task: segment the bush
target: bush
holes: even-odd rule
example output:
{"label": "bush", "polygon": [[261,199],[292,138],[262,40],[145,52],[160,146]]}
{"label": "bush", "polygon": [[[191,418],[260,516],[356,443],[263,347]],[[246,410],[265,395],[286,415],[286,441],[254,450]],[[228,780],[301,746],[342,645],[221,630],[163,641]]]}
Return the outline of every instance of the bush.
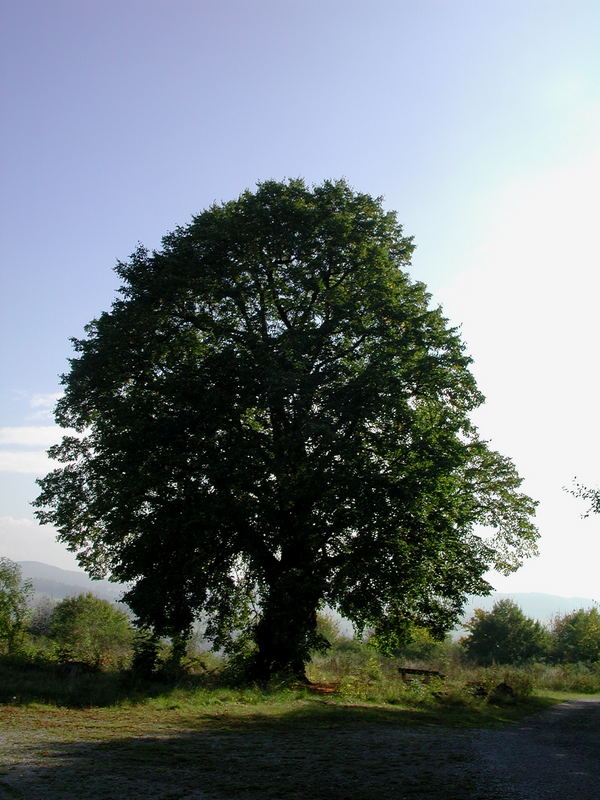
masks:
{"label": "bush", "polygon": [[436,638],[425,628],[414,626],[410,632],[410,640],[396,651],[395,656],[408,666],[415,666],[441,670],[445,669],[457,656],[460,651],[460,647],[447,636],[443,639]]}
{"label": "bush", "polygon": [[65,666],[53,661],[23,656],[4,657],[0,659],[0,703],[15,705],[34,703],[47,703],[64,706],[77,707],[103,706],[115,704],[124,695],[120,674],[113,672],[87,672],[78,669],[65,671]]}
{"label": "bush", "polygon": [[135,633],[132,641],[133,655],[131,665],[132,672],[138,677],[146,680],[152,678],[157,671],[160,659],[160,653],[161,645],[160,638],[150,631],[146,630],[140,630]]}
{"label": "bush", "polygon": [[131,658],[133,633],[128,617],[109,602],[90,593],[64,599],[54,609],[49,633],[58,646],[60,660],[67,661],[76,660],[100,667],[124,666]]}
{"label": "bush", "polygon": [[554,661],[571,663],[580,662],[586,662],[591,663],[600,661],[600,614],[596,608],[581,609],[561,617],[557,617],[554,621],[551,633],[552,637],[551,654]]}
{"label": "bush", "polygon": [[53,614],[58,602],[45,596],[38,599],[32,607],[28,628],[29,633],[37,638],[42,637],[47,638],[50,634]]}
{"label": "bush", "polygon": [[571,663],[559,665],[537,664],[532,667],[532,675],[536,686],[558,691],[564,691],[588,693],[600,692],[600,663],[593,664],[585,663]]}
{"label": "bush", "polygon": [[329,614],[325,613],[317,613],[317,635],[323,643],[323,646],[316,648],[315,652],[324,652],[330,648],[335,646],[342,636],[338,622]]}

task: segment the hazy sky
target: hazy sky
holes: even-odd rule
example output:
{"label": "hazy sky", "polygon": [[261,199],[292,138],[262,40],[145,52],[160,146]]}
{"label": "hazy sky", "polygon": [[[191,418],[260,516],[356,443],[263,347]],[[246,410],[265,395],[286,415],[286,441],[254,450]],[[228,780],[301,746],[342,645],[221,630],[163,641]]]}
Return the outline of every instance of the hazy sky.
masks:
{"label": "hazy sky", "polygon": [[510,578],[493,578],[499,591],[536,591],[600,598],[600,517],[580,518],[586,507],[563,490],[576,477],[596,487],[600,481],[598,371],[600,278],[597,240],[600,173],[600,5],[597,1],[491,0],[370,0],[102,0],[2,1],[3,185],[1,224],[2,300],[0,427],[0,555],[75,568],[74,558],[34,521],[29,504],[37,492],[34,480],[49,469],[43,450],[58,437],[50,412],[70,353],[69,337],[81,335],[84,324],[110,306],[118,282],[111,268],[140,242],[155,248],[167,232],[213,202],[230,200],[259,180],[302,176],[310,183],[343,176],[358,190],[381,196],[418,243],[411,274],[428,285],[434,299],[462,329],[486,403],[476,416],[482,432],[496,448],[513,458],[525,479],[524,488],[539,501],[540,555]]}

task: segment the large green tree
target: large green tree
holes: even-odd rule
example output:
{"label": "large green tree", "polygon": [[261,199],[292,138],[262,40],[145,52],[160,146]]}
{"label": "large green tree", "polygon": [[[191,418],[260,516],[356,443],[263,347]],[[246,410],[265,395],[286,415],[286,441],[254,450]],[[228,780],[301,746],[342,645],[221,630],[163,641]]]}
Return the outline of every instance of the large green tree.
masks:
{"label": "large green tree", "polygon": [[430,300],[424,286],[406,275],[414,245],[380,201],[351,190],[343,180],[308,188],[302,180],[263,183],[231,202],[213,206],[164,238],[160,252],[139,249],[116,269],[123,283],[114,307],[89,325],[64,380],[65,393],[55,410],[58,424],[78,430],[50,451],[63,465],[41,480],[38,517],[57,526],[58,534],[89,572],[132,582],[125,598],[143,622],[166,636],[187,631],[200,612],[208,619],[208,636],[222,646],[233,631],[247,631],[256,646],[254,673],[261,678],[283,669],[299,675],[317,641],[315,612],[325,602],[362,627],[373,626],[381,637],[413,622],[440,631],[452,625],[467,594],[489,589],[482,576],[491,566],[511,571],[535,548],[534,503],[519,491],[520,480],[510,460],[489,449],[468,419],[481,402],[460,337]]}

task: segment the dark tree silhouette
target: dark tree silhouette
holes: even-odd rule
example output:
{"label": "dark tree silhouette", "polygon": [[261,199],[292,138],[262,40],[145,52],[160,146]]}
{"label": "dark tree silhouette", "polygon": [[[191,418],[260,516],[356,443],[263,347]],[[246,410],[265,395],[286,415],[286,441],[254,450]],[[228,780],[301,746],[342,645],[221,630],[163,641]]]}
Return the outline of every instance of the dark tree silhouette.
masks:
{"label": "dark tree silhouette", "polygon": [[[424,286],[406,276],[413,245],[380,201],[351,190],[343,180],[309,188],[300,180],[266,182],[232,202],[214,206],[164,238],[162,250],[150,253],[141,247],[116,269],[123,281],[120,299],[86,329],[86,338],[75,341],[76,352],[56,414],[58,424],[78,430],[50,452],[63,465],[40,481],[39,520],[56,525],[60,537],[93,575],[108,573],[133,584],[125,598],[144,623],[164,635],[185,634],[200,611],[208,621],[208,635],[221,647],[233,631],[245,631],[255,645],[254,674],[262,679],[281,669],[301,676],[310,652],[318,643],[315,614],[325,602],[360,626],[373,626],[380,637],[394,634],[407,620],[441,632],[454,623],[467,593],[484,593],[489,587],[481,576],[492,566],[511,571],[535,546],[534,503],[518,491],[520,480],[511,462],[481,442],[468,416],[481,402],[459,335],[430,303]],[[495,532],[484,537],[480,524]]]}

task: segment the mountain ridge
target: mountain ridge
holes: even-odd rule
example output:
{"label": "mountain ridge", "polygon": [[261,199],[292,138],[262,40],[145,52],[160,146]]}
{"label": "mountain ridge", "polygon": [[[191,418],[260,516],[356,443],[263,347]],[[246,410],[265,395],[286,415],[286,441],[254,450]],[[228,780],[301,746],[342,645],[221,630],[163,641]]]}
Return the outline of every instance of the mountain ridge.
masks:
{"label": "mountain ridge", "polygon": [[90,592],[99,597],[116,603],[120,601],[127,588],[125,584],[113,582],[103,579],[91,579],[84,571],[68,570],[36,561],[17,561],[21,569],[23,578],[30,581],[36,594],[47,596],[55,600],[60,600],[81,594]]}
{"label": "mountain ridge", "polygon": [[[119,602],[127,588],[125,584],[103,580],[92,580],[84,571],[68,570],[35,561],[19,561],[24,579],[30,580],[36,593],[40,595],[45,595],[57,600],[87,592],[92,593],[111,602]],[[504,593],[496,592],[488,596],[469,596],[461,618],[462,622],[468,621],[478,607],[488,612],[498,600],[510,599],[520,607],[525,615],[538,620],[544,624],[550,623],[554,617],[564,615],[582,608],[597,606],[598,602],[591,598],[579,597],[569,597],[537,592]]]}

